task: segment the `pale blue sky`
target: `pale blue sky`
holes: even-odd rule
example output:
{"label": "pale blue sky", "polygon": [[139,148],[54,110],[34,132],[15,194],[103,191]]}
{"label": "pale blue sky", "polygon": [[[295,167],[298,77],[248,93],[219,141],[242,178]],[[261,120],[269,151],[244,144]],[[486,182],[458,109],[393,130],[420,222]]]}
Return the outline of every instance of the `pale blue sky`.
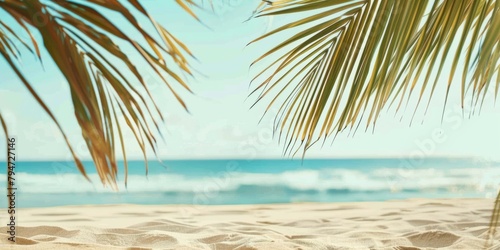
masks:
{"label": "pale blue sky", "polygon": [[[189,46],[199,60],[192,63],[201,74],[187,81],[196,95],[182,94],[192,114],[186,113],[173,99],[167,88],[154,81],[150,85],[158,104],[166,116],[165,143],[159,142],[161,159],[185,158],[281,158],[282,145],[278,145],[277,139],[271,139],[272,112],[258,125],[264,106],[260,105],[249,111],[253,98],[245,100],[250,91],[248,83],[262,65],[249,69],[250,63],[285,36],[279,36],[245,47],[248,42],[290,19],[286,17],[262,18],[244,22],[251,14],[258,0],[215,0],[215,10],[196,10],[206,26],[200,24],[185,13],[172,1],[143,1],[147,8],[158,21]],[[395,117],[393,112],[384,113],[378,123],[375,133],[359,131],[354,137],[347,137],[348,133],[339,135],[332,147],[328,142],[324,147],[313,147],[306,156],[311,158],[322,157],[373,157],[468,156],[495,157],[500,150],[500,120],[499,109],[493,107],[493,98],[489,98],[480,117],[462,118],[458,98],[459,88],[452,90],[444,122],[441,123],[443,88],[438,91],[423,124],[421,115],[417,115],[412,127],[408,127],[410,114],[400,121],[401,113]],[[0,91],[0,110],[7,120],[11,131],[18,139],[18,153],[20,159],[68,159],[69,153],[58,130],[3,61],[0,61],[2,80]],[[45,71],[29,53],[24,53],[22,68],[41,95],[55,113],[82,158],[88,157],[77,123],[74,118],[68,89],[63,78],[45,54],[44,64]],[[129,158],[141,159],[140,150],[131,143],[127,143]],[[126,139],[134,141],[133,136],[129,134]]]}

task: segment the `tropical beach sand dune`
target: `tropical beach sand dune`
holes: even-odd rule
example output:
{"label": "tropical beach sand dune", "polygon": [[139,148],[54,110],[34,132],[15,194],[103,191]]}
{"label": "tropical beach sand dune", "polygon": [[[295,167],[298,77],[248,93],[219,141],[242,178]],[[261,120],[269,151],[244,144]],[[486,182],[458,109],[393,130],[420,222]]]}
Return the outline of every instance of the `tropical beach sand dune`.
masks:
{"label": "tropical beach sand dune", "polygon": [[[11,245],[7,240],[6,227],[1,227],[1,249],[23,249],[27,248],[44,249],[60,248],[69,249],[213,249],[221,250],[228,249],[376,249],[482,249],[485,243],[493,201],[489,199],[410,199],[412,200],[377,202],[333,203],[324,204],[312,203],[247,205],[201,206],[187,206],[167,205],[163,206],[123,205],[75,206],[21,209],[17,211],[18,220],[17,245]],[[500,249],[500,243],[497,236],[492,249]]]}

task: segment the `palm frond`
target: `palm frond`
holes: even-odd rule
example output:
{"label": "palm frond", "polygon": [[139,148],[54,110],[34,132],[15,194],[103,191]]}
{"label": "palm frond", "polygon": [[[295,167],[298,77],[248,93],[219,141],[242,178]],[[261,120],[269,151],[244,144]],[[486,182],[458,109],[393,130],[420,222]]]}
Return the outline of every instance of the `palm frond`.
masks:
{"label": "palm frond", "polygon": [[[7,24],[0,23],[0,53],[38,102],[54,121],[62,133],[63,129],[58,123],[49,108],[35,91],[13,59],[19,58],[20,53],[13,40],[22,44],[40,57],[40,46],[34,38],[33,29],[41,35],[45,49],[53,60],[68,82],[76,117],[102,183],[116,187],[117,163],[115,150],[119,142],[125,161],[125,171],[127,171],[125,142],[123,140],[122,131],[116,110],[123,116],[129,129],[133,132],[144,156],[147,171],[146,149],[150,147],[156,153],[156,136],[160,133],[158,123],[164,120],[160,111],[155,103],[142,74],[137,67],[138,62],[131,60],[119,45],[127,44],[135,50],[171,91],[182,106],[188,109],[175,89],[174,83],[189,91],[188,87],[180,73],[192,74],[188,60],[192,55],[188,48],[152,18],[137,0],[117,1],[90,0],[82,1],[52,0],[48,1],[30,0],[0,0],[0,7],[31,37],[31,44],[20,39]],[[154,38],[137,18],[148,18],[161,39]],[[125,21],[119,27],[106,16],[103,11],[121,14]],[[64,136],[77,165],[82,174],[86,176],[86,171],[63,131]],[[176,0],[184,9],[194,15],[189,8],[193,0]],[[128,25],[133,28],[131,32],[137,32],[140,36],[133,36],[121,29],[122,25]],[[125,67],[115,66],[116,62],[122,63]],[[146,91],[145,95],[139,91]]]}
{"label": "palm frond", "polygon": [[488,233],[488,240],[487,240],[485,245],[485,249],[490,249],[494,242],[496,234],[497,234],[497,230],[500,220],[500,190],[497,195],[492,213],[492,218],[491,216],[490,223]]}
{"label": "palm frond", "polygon": [[[452,58],[447,87],[449,92],[457,70],[462,70],[461,87],[463,101],[468,87],[473,90],[474,103],[478,103],[494,81],[497,93],[499,84],[500,34],[499,24],[500,20],[500,1],[449,0],[437,1],[407,1],[385,0],[378,1],[342,0],[278,0],[260,10],[257,16],[264,16],[303,13],[307,16],[278,28],[253,41],[259,41],[278,33],[293,31],[293,35],[260,57],[255,62],[268,58],[274,62],[256,76],[260,83],[253,92],[258,94],[257,101],[267,98],[269,102],[268,109],[273,105],[280,105],[275,128],[281,132],[280,136],[290,144],[305,150],[318,140],[347,129],[355,130],[364,116],[367,128],[375,123],[382,109],[392,104],[397,104],[397,110],[406,105],[411,96],[418,96],[418,104],[427,97],[430,102],[446,61]],[[285,152],[292,152],[293,147],[285,147]],[[422,85],[416,83],[423,79]]]}

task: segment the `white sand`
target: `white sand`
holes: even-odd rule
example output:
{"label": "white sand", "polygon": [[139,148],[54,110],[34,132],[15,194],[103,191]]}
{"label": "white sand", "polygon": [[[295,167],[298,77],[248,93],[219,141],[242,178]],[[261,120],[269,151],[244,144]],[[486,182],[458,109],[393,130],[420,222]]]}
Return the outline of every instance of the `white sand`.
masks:
{"label": "white sand", "polygon": [[[245,250],[258,249],[390,249],[408,250],[421,249],[482,249],[484,245],[494,200],[480,199],[455,199],[447,200],[413,199],[402,201],[342,203],[318,204],[314,203],[273,205],[190,206],[103,205],[99,206],[73,206],[46,208],[18,209],[17,245],[8,244],[6,226],[0,227],[0,249],[152,249],[214,249],[218,250],[233,249]],[[500,242],[497,236],[492,249],[500,249]],[[1,218],[3,226],[6,219],[2,214]]]}

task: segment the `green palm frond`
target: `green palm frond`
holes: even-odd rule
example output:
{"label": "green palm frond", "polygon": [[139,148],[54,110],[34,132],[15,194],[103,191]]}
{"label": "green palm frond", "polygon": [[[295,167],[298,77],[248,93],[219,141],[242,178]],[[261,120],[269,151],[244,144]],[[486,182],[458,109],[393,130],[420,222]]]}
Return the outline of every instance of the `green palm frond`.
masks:
{"label": "green palm frond", "polygon": [[[374,125],[382,109],[390,104],[396,104],[398,110],[407,104],[411,96],[418,96],[418,104],[427,98],[431,99],[447,59],[452,59],[447,85],[448,91],[455,80],[460,82],[463,101],[467,88],[471,87],[475,103],[481,103],[482,98],[493,82],[497,94],[500,80],[499,60],[500,56],[500,1],[475,0],[411,1],[383,0],[379,1],[339,0],[280,0],[260,9],[258,16],[274,16],[306,12],[307,16],[278,28],[253,41],[258,41],[278,33],[295,32],[289,37],[256,60],[258,62],[265,58],[272,59],[271,65],[257,75],[256,79],[262,79],[254,92],[259,93],[257,101],[267,98],[269,102],[268,109],[273,105],[278,105],[279,109],[275,127],[280,133],[280,138],[286,140],[285,153],[292,153],[293,148],[306,150],[315,142],[346,129],[356,129],[362,120],[366,121],[366,127]],[[462,71],[461,79],[454,79],[455,73]],[[423,80],[423,84],[417,84],[417,80]]]}
{"label": "green palm frond", "polygon": [[[279,132],[280,139],[285,139],[285,154],[294,154],[301,149],[305,152],[314,143],[347,129],[355,132],[362,121],[366,121],[366,128],[374,124],[383,108],[396,105],[396,110],[406,106],[412,96],[416,96],[418,101],[414,113],[423,101],[427,99],[427,108],[438,84],[446,84],[447,93],[443,97],[445,106],[451,85],[460,85],[463,108],[467,90],[471,92],[473,108],[481,106],[488,91],[493,90],[496,98],[500,84],[500,0],[427,0],[415,1],[381,0],[277,0],[268,5],[262,5],[257,16],[274,16],[303,13],[305,17],[273,30],[254,41],[258,41],[278,33],[293,32],[288,39],[280,43],[255,61],[258,62],[266,58],[273,62],[257,75],[256,79],[262,79],[253,93],[258,93],[257,102],[269,99],[267,109],[274,105],[279,107],[274,129]],[[500,198],[498,194],[489,232],[493,233],[499,222]],[[450,72],[442,72],[448,60],[451,68]],[[440,76],[448,73],[448,80],[440,82]]]}
{"label": "green palm frond", "polygon": [[[12,18],[31,38],[31,42],[24,41],[6,24],[0,21],[0,53],[37,101],[55,122],[62,133],[79,169],[84,176],[88,178],[83,166],[59,124],[50,110],[14,61],[20,58],[20,48],[15,44],[20,44],[40,57],[40,44],[42,44],[69,84],[76,117],[102,183],[116,187],[117,163],[115,151],[118,141],[125,161],[125,172],[127,172],[125,143],[122,137],[122,129],[117,118],[119,114],[123,115],[128,127],[133,132],[146,160],[146,150],[149,146],[156,153],[156,137],[159,132],[159,123],[163,118],[150,93],[143,76],[137,68],[137,61],[131,60],[118,44],[127,44],[135,50],[171,91],[183,107],[188,109],[174,88],[178,85],[189,91],[188,87],[179,73],[191,74],[188,58],[192,55],[188,48],[151,17],[137,0],[117,1],[90,0],[82,1],[52,0],[48,1],[32,0],[0,0],[0,8]],[[128,25],[139,35],[132,36],[124,31],[103,14],[104,11],[120,14],[124,18],[120,25]],[[139,22],[138,18],[148,18],[161,39],[154,38]],[[193,0],[176,0],[182,8],[194,15],[189,8]],[[39,33],[44,41],[35,41],[33,32]],[[125,67],[115,66],[116,62],[122,63]],[[138,91],[145,91],[147,95],[142,94]]]}
{"label": "green palm frond", "polygon": [[493,241],[495,238],[500,220],[500,190],[496,198],[494,207],[492,212],[492,216],[490,222],[488,233],[488,240],[486,243],[485,248],[488,249],[493,245]]}

